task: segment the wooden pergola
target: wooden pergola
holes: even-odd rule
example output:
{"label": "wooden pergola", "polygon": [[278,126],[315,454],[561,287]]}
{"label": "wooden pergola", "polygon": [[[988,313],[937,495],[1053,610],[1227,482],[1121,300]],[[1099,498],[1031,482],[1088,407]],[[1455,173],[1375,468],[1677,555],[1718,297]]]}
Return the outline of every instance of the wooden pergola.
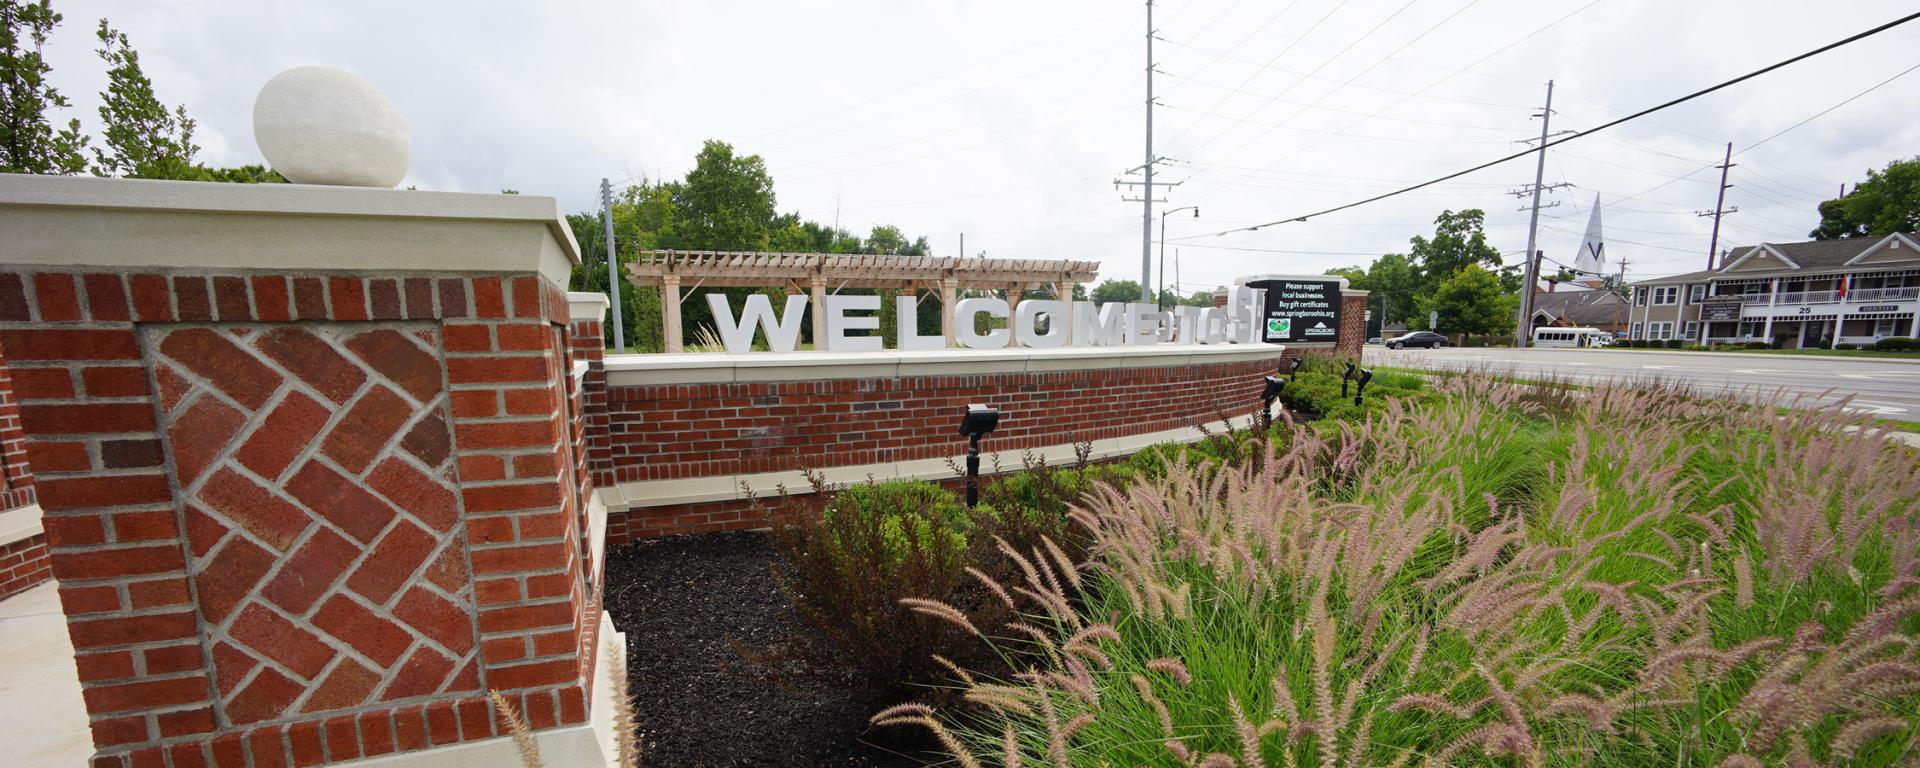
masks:
{"label": "wooden pergola", "polygon": [[[1055,297],[1071,298],[1075,285],[1095,280],[1099,262],[1060,260],[970,258],[853,254],[728,252],[659,250],[642,252],[641,258],[627,265],[630,282],[637,286],[661,288],[665,352],[681,352],[681,304],[684,296],[701,287],[777,287],[792,295],[811,294],[813,338],[825,338],[825,296],[845,288],[890,289],[917,294],[924,290],[950,309],[961,289],[1005,290],[1009,305],[1017,305],[1026,291],[1050,287]],[[951,311],[941,312],[943,332],[949,347],[954,341]]]}

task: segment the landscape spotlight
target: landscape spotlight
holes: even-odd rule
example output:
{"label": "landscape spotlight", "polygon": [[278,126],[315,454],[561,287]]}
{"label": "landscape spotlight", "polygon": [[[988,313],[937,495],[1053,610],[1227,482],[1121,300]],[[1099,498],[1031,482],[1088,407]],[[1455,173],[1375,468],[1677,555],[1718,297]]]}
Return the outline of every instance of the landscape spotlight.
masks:
{"label": "landscape spotlight", "polygon": [[1348,394],[1348,382],[1354,378],[1357,367],[1353,361],[1346,361],[1342,379],[1342,390],[1341,397],[1344,399]]}
{"label": "landscape spotlight", "polygon": [[959,433],[969,438],[969,444],[966,465],[968,479],[966,501],[968,507],[976,506],[978,498],[977,481],[980,463],[980,440],[997,427],[1000,415],[998,410],[982,404],[970,404],[959,426]]}
{"label": "landscape spotlight", "polygon": [[1362,405],[1365,388],[1373,376],[1373,372],[1369,369],[1361,369],[1357,378],[1357,386],[1354,400],[1354,404],[1358,406]]}
{"label": "landscape spotlight", "polygon": [[1263,428],[1272,425],[1272,406],[1274,401],[1286,385],[1288,381],[1275,376],[1264,376],[1265,385],[1261,397],[1264,421]]}
{"label": "landscape spotlight", "polygon": [[1304,358],[1296,357],[1289,361],[1289,380],[1297,380],[1298,371],[1303,367],[1305,361]]}

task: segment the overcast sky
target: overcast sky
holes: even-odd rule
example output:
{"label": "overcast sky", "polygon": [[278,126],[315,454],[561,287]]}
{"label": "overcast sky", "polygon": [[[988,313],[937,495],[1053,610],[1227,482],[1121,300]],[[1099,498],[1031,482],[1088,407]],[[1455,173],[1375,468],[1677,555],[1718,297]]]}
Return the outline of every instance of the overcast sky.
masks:
{"label": "overcast sky", "polygon": [[[1144,8],[1140,2],[992,1],[397,2],[254,0],[54,0],[67,19],[46,47],[54,79],[90,129],[104,80],[91,31],[102,15],[129,35],[164,101],[187,104],[207,163],[262,162],[251,135],[251,105],[260,85],[282,69],[311,63],[341,67],[364,76],[395,101],[413,135],[411,183],[426,189],[554,195],[569,212],[595,206],[599,178],[679,177],[704,139],[720,139],[767,158],[781,209],[859,232],[892,223],[952,256],[964,231],[967,251],[997,257],[1097,259],[1104,277],[1139,277],[1141,205],[1122,202],[1112,180],[1143,160]],[[1167,221],[1185,290],[1209,288],[1248,273],[1314,273],[1404,248],[1442,209],[1480,207],[1510,264],[1526,248],[1526,215],[1508,191],[1533,181],[1531,157],[1348,213],[1224,237],[1180,238],[1317,211],[1522,149],[1550,77],[1556,81],[1554,130],[1587,128],[1910,13],[1911,0],[1596,0],[1161,0],[1154,152],[1168,158],[1171,206],[1200,205]],[[1603,205],[1611,258],[1630,258],[1629,279],[1704,268],[1714,195],[1725,142],[1742,150],[1920,63],[1920,21],[1713,95],[1550,151],[1545,176],[1561,206],[1543,212],[1540,246],[1548,258],[1570,264],[1596,191]],[[1736,157],[1721,246],[1801,240],[1817,221],[1816,204],[1894,158],[1920,153],[1920,74],[1899,79]]]}

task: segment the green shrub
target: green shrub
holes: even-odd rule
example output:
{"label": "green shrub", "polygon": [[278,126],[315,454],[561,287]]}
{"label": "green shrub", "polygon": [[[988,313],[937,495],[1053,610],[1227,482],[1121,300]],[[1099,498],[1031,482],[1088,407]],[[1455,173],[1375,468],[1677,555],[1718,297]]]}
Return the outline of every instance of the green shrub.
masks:
{"label": "green shrub", "polygon": [[1690,344],[1692,343],[1683,345],[1683,349],[1691,351],[1710,351],[1711,347],[1699,344]]}
{"label": "green shrub", "polygon": [[[912,597],[954,598],[966,590],[968,579],[965,569],[977,552],[978,520],[993,513],[985,508],[969,510],[952,493],[926,482],[895,481],[854,485],[836,491],[822,485],[775,529],[775,542],[791,568],[779,574],[781,588],[824,642],[797,644],[791,652],[828,659],[836,666],[859,670],[869,695],[882,696],[898,693],[938,671],[932,654],[950,657],[978,644],[951,625],[919,615],[899,600]],[[961,601],[971,611],[990,607],[975,601]]]}
{"label": "green shrub", "polygon": [[1665,349],[1681,349],[1686,341],[1679,339],[1667,339],[1663,341]]}
{"label": "green shrub", "polygon": [[1342,380],[1345,362],[1341,359],[1312,357],[1303,367],[1297,377],[1282,376],[1290,380],[1279,396],[1280,403],[1297,418],[1346,420],[1361,419],[1385,406],[1387,400],[1420,395],[1426,388],[1425,379],[1418,375],[1404,372],[1376,369],[1374,377],[1368,384],[1362,404],[1356,406],[1352,400],[1358,391],[1357,383],[1349,381],[1342,396]]}
{"label": "green shrub", "polygon": [[1873,349],[1885,351],[1920,351],[1920,339],[1903,337],[1890,337],[1878,340],[1874,345]]}
{"label": "green shrub", "polygon": [[866,696],[896,696],[941,678],[944,668],[932,658],[937,655],[958,663],[995,668],[979,639],[936,617],[938,603],[996,623],[1012,616],[967,568],[974,566],[989,578],[1010,578],[1012,566],[998,548],[1000,540],[1021,552],[1049,552],[1048,541],[1074,559],[1084,551],[1065,510],[1093,481],[1118,475],[1117,471],[1094,468],[1078,470],[1031,467],[987,485],[981,505],[969,510],[956,494],[924,481],[871,482],[833,489],[822,484],[775,528],[775,543],[791,568],[778,575],[782,589],[823,642],[796,645],[788,651],[829,661],[837,668],[858,669]]}
{"label": "green shrub", "polygon": [[1833,349],[1838,350],[1851,350],[1858,349],[1858,345],[1851,343],[1841,342],[1833,345]]}
{"label": "green shrub", "polygon": [[1770,343],[1762,341],[1754,341],[1750,342],[1745,342],[1745,349],[1755,350],[1766,349],[1770,348]]}

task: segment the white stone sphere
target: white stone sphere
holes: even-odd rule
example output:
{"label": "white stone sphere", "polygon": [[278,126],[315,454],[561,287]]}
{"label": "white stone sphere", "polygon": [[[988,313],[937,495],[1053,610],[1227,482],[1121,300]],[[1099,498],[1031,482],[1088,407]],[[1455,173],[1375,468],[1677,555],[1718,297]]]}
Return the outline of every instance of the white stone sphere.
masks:
{"label": "white stone sphere", "polygon": [[272,168],[293,183],[393,188],[405,177],[410,161],[410,136],[395,105],[366,80],[348,72],[324,66],[302,66],[278,74],[261,87],[253,109],[253,126],[257,145]]}

